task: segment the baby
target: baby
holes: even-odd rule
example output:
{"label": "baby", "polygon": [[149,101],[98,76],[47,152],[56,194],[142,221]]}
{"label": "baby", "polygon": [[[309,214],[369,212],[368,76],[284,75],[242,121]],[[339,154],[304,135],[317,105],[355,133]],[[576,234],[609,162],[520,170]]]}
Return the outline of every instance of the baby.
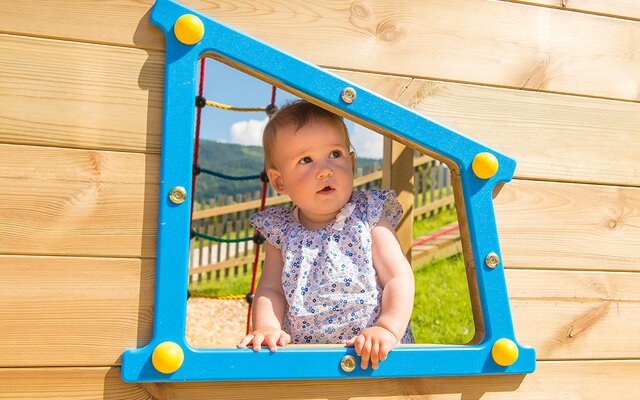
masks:
{"label": "baby", "polygon": [[375,370],[398,343],[414,343],[409,324],[413,306],[414,290],[413,272],[396,238],[394,228],[402,215],[402,209],[393,191],[353,192],[355,158],[343,118],[305,101],[298,101],[286,105],[274,115],[265,128],[263,139],[266,169],[271,184],[278,193],[290,195],[294,206],[286,208],[271,208],[252,216],[251,223],[266,237],[264,265],[253,303],[252,323],[253,331],[244,337],[237,347],[252,346],[256,352],[264,345],[272,351],[288,344],[343,344],[354,347],[361,360],[361,368],[366,369],[370,363]]}

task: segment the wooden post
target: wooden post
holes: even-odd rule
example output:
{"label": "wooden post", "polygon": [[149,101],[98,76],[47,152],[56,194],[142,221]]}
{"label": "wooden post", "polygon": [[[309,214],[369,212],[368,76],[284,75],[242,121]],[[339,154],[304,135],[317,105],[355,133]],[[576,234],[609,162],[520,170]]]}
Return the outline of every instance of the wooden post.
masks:
{"label": "wooden post", "polygon": [[396,193],[404,211],[404,215],[396,228],[397,235],[403,250],[410,263],[411,261],[411,252],[413,215],[413,157],[414,151],[397,142],[385,137],[383,149],[383,160],[382,187],[386,189],[393,189]]}

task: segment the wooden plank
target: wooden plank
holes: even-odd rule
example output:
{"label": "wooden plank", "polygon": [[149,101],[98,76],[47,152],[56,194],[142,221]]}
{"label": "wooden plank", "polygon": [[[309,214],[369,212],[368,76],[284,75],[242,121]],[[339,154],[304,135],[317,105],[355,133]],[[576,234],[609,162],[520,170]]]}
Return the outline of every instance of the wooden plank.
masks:
{"label": "wooden plank", "polygon": [[12,145],[0,145],[0,186],[6,190],[0,209],[0,253],[10,254],[104,256],[113,257],[155,257],[159,171],[159,156],[134,153],[123,153]]}
{"label": "wooden plank", "polygon": [[32,399],[63,400],[74,399],[97,400],[149,400],[154,399],[140,385],[132,384],[126,384],[120,377],[120,368],[109,368],[101,367],[85,368],[36,368],[0,369],[0,399],[16,399],[21,398]]}
{"label": "wooden plank", "polygon": [[119,400],[156,399],[160,400],[179,399],[200,399],[211,398],[213,392],[216,398],[232,400],[247,399],[263,400],[282,399],[340,399],[344,398],[373,399],[398,399],[451,400],[456,399],[513,400],[568,399],[599,400],[605,398],[620,400],[636,400],[640,395],[640,386],[636,379],[640,372],[640,360],[623,361],[539,362],[534,373],[526,375],[422,378],[400,379],[364,379],[297,381],[214,382],[126,384],[119,378],[120,368],[42,368],[0,369],[0,399],[28,398],[53,400],[74,398]]}
{"label": "wooden plank", "polygon": [[529,300],[550,301],[560,299],[578,302],[617,302],[636,303],[640,302],[640,274],[627,272],[574,271],[506,269],[505,273],[509,289],[510,300]]}
{"label": "wooden plank", "polygon": [[430,246],[424,246],[424,250],[420,247],[412,249],[412,267],[414,271],[438,261],[452,256],[462,252],[462,245],[458,237],[458,240],[453,240],[441,241],[438,245]]}
{"label": "wooden plank", "polygon": [[[364,3],[345,0],[312,4],[304,0],[286,1],[217,1],[189,0],[184,3],[224,23],[315,64],[352,70],[470,82],[536,90],[632,100],[640,100],[640,93],[636,89],[640,80],[640,59],[628,56],[636,51],[634,39],[640,33],[640,24],[581,13],[570,13],[551,8],[533,7],[516,3],[470,0],[416,2],[409,0]],[[158,30],[148,23],[151,0],[135,1],[70,3],[62,0],[42,2],[32,0],[13,3],[0,17],[0,31],[23,35],[52,37],[159,50],[164,49],[164,41]],[[295,35],[291,35],[291,27],[295,27]]]}
{"label": "wooden plank", "polygon": [[[163,53],[0,35],[0,50],[14,61],[0,65],[0,142],[159,153],[163,63]],[[640,104],[599,100],[427,81],[416,81],[407,87],[410,79],[357,73],[343,72],[342,75],[392,99],[397,99],[406,87],[402,101],[431,118],[514,156],[519,162],[517,173],[520,177],[640,185],[640,160],[634,156],[640,152],[640,141],[634,140],[640,133]],[[604,144],[609,151],[601,152]]]}
{"label": "wooden plank", "polygon": [[[124,49],[0,35],[0,48],[15,61],[0,66],[0,142],[159,153],[163,62],[161,53]],[[640,152],[640,141],[634,140],[640,133],[640,104],[581,98],[427,81],[414,81],[404,93],[403,101],[425,115],[515,157],[518,162],[518,177],[640,185],[640,160],[634,156]],[[391,98],[397,98],[408,83],[408,79],[344,72],[344,76]],[[609,150],[602,153],[603,145]]]}
{"label": "wooden plank", "polygon": [[514,2],[528,4],[540,5],[574,11],[593,13],[602,15],[640,20],[640,4],[635,0],[527,0],[523,1],[517,0],[507,0]]}
{"label": "wooden plank", "polygon": [[2,327],[0,331],[0,367],[36,366],[113,365],[120,363],[120,355],[127,348],[143,347],[150,340],[153,309],[153,297],[155,278],[155,260],[65,257],[0,256],[0,319]]}
{"label": "wooden plank", "polygon": [[63,0],[45,6],[37,0],[27,0],[17,9],[6,7],[6,12],[0,16],[0,32],[12,33],[21,35],[63,39],[73,41],[113,44],[128,47],[134,47],[159,50],[164,50],[164,37],[160,30],[154,27],[149,20],[150,10],[154,0],[144,0],[140,1],[128,0],[117,2],[98,2],[94,3],[82,1],[74,4],[67,3]]}
{"label": "wooden plank", "polygon": [[[0,284],[0,318],[3,328],[0,332],[0,367],[117,365],[122,352],[127,348],[144,346],[151,336],[154,272],[152,260],[113,259],[101,258],[13,256],[0,256],[0,274],[4,277]],[[517,337],[522,343],[536,347],[538,359],[546,360],[603,358],[640,358],[640,344],[637,340],[640,329],[640,298],[637,290],[640,280],[639,273],[507,270],[507,278]]]}
{"label": "wooden plank", "polygon": [[[539,93],[424,80],[413,80],[399,101],[428,117],[463,134],[508,154],[518,161],[516,176],[523,178],[601,183],[640,186],[640,140],[640,104],[544,93]],[[357,81],[358,74],[344,74]]]}
{"label": "wooden plank", "polygon": [[163,52],[112,47],[6,35],[0,35],[0,52],[6,62],[0,63],[0,142],[9,143],[160,153],[164,59]]}
{"label": "wooden plank", "polygon": [[538,359],[571,359],[640,358],[640,342],[637,338],[640,333],[640,273],[611,273],[571,271],[506,270],[507,282],[516,335],[521,344],[534,344]]}
{"label": "wooden plank", "polygon": [[634,188],[515,180],[504,186],[495,200],[496,217],[504,265],[510,268],[606,270],[617,271],[640,271],[640,188]]}

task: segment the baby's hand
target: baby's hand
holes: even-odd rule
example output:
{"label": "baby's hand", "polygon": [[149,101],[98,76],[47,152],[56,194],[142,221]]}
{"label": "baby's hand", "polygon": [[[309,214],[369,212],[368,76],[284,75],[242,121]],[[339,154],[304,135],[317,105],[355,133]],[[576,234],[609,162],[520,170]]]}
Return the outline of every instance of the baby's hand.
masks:
{"label": "baby's hand", "polygon": [[289,343],[291,339],[290,335],[278,328],[266,327],[268,328],[260,328],[245,336],[237,346],[239,348],[246,348],[246,346],[251,344],[254,351],[258,352],[263,344],[269,348],[273,352],[277,352],[277,346],[285,346]]}
{"label": "baby's hand", "polygon": [[358,336],[346,341],[344,345],[351,347],[355,347],[355,351],[361,358],[361,368],[366,370],[370,359],[373,370],[377,369],[380,361],[383,361],[387,358],[387,354],[397,345],[398,340],[392,332],[380,326],[374,326],[363,330]]}

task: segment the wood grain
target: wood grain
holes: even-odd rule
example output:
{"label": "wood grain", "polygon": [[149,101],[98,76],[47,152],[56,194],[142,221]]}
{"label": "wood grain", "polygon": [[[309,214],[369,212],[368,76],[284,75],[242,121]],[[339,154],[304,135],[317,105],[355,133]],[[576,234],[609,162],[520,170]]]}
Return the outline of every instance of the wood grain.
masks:
{"label": "wood grain", "polygon": [[516,176],[520,178],[585,182],[640,186],[640,139],[640,104],[634,103],[551,94],[422,80],[413,80],[399,101],[420,113],[442,124],[507,154],[517,160]]}
{"label": "wood grain", "polygon": [[[371,72],[478,83],[536,90],[640,101],[640,60],[636,57],[640,24],[630,21],[515,3],[471,0],[415,2],[410,0],[367,2],[346,0],[313,4],[306,1],[258,0],[244,2],[189,0],[185,4],[270,44],[318,65]],[[12,4],[0,17],[0,31],[22,35],[31,35],[159,50],[164,48],[163,36],[147,22],[151,1],[92,2],[70,3],[60,0],[45,2],[32,0]]]}
{"label": "wood grain", "polygon": [[65,257],[0,256],[0,314],[1,325],[0,334],[0,367],[17,366],[62,366],[85,365],[101,366],[120,364],[120,355],[125,349],[144,346],[151,339],[151,325],[153,317],[153,301],[155,278],[155,260]]}
{"label": "wood grain", "polygon": [[[0,35],[0,46],[16,61],[0,65],[0,142],[22,144],[159,153],[160,147],[163,59],[161,53],[94,45]],[[342,71],[334,71],[392,100],[398,100],[426,116],[512,156],[518,160],[517,176],[526,178],[640,185],[640,161],[635,155],[640,152],[640,141],[634,139],[640,134],[640,104],[493,88]]]}
{"label": "wood grain", "polygon": [[555,271],[507,270],[506,273],[512,313],[517,339],[524,344],[534,343],[538,360],[573,359],[640,358],[640,341],[636,340],[640,332],[640,273],[614,273]]}
{"label": "wood grain", "polygon": [[[0,332],[0,367],[119,365],[122,352],[128,348],[141,347],[147,343],[151,336],[153,306],[154,260],[66,257],[0,256],[0,273],[4,278],[0,283],[0,319],[3,323]],[[523,344],[534,346],[539,360],[640,358],[640,345],[637,340],[640,329],[640,300],[637,289],[640,284],[640,273],[527,270],[507,270],[507,280],[517,339]]]}
{"label": "wood grain", "polygon": [[11,254],[99,256],[116,257],[155,257],[158,199],[159,171],[159,156],[139,154],[13,145],[0,145],[0,185],[8,195],[4,196],[0,210],[0,253]]}
{"label": "wood grain", "polygon": [[[5,143],[160,154],[163,95],[164,54],[159,52],[37,38],[20,37],[0,34],[0,51],[10,62],[0,63],[0,143]],[[358,74],[358,83],[391,99],[397,99],[411,80],[407,78],[367,74]]]}
{"label": "wood grain", "polygon": [[619,400],[636,400],[640,395],[640,387],[636,378],[640,372],[640,360],[627,361],[539,362],[534,373],[527,375],[518,375],[393,379],[359,379],[312,381],[207,382],[175,383],[126,384],[119,378],[120,368],[38,368],[0,369],[0,399],[14,399],[18,397],[49,400],[81,398],[86,399],[130,400],[147,399],[167,400],[174,399],[188,400],[217,398],[232,400],[246,399],[265,400],[322,399],[333,400],[352,399],[386,399],[465,400],[469,399],[508,400],[571,399],[596,400],[607,398]]}
{"label": "wood grain", "polygon": [[640,271],[640,188],[635,188],[515,180],[504,186],[495,201],[496,217],[504,265],[509,268],[564,269],[583,270]]}
{"label": "wood grain", "polygon": [[113,47],[7,35],[0,35],[0,52],[6,62],[0,63],[0,142],[6,143],[159,153],[161,137],[164,56],[162,52]]}

